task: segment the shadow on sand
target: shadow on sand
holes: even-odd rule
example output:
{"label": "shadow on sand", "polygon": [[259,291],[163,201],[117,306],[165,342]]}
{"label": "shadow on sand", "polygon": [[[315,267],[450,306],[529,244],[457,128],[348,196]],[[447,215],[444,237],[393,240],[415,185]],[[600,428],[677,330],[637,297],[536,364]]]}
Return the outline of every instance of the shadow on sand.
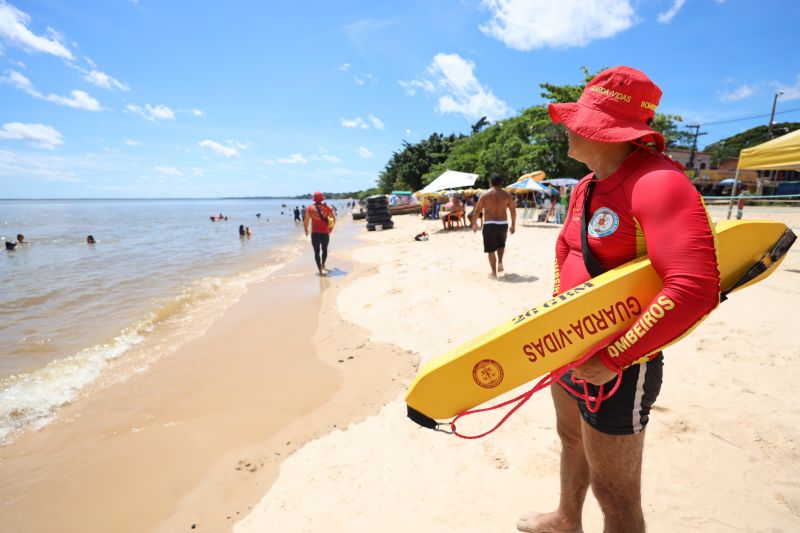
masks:
{"label": "shadow on sand", "polygon": [[349,273],[348,272],[335,267],[333,268],[328,270],[326,276],[324,277],[338,277],[345,276]]}
{"label": "shadow on sand", "polygon": [[498,277],[498,281],[512,283],[520,283],[533,282],[538,281],[539,278],[535,276],[525,276],[517,274],[511,273],[507,273]]}

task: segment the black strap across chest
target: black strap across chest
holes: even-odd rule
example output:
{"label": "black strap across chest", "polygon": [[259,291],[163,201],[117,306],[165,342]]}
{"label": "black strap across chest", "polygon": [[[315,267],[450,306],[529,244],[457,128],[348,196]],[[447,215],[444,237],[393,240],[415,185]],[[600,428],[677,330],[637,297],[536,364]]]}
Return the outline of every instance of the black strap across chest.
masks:
{"label": "black strap across chest", "polygon": [[588,226],[590,219],[590,204],[595,182],[591,179],[587,184],[585,190],[582,215],[581,220],[581,240],[583,260],[587,270],[593,278],[607,271],[595,257],[589,249],[588,240]]}

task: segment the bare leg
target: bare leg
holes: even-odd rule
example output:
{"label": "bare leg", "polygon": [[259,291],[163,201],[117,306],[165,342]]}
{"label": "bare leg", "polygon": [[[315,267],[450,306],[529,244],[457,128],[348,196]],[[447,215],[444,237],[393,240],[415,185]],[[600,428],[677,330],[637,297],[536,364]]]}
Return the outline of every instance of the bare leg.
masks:
{"label": "bare leg", "polygon": [[498,272],[502,272],[504,271],[503,264],[504,246],[503,248],[498,248],[497,252],[498,260]]}
{"label": "bare leg", "polygon": [[583,422],[583,439],[586,456],[591,470],[592,489],[603,511],[605,520],[604,533],[645,533],[645,526],[641,504],[641,471],[644,433],[629,435],[609,435],[593,429]]}
{"label": "bare leg", "polygon": [[491,276],[496,278],[497,274],[497,259],[495,253],[496,252],[489,252],[488,255],[487,253],[490,266],[492,271]]}
{"label": "bare leg", "polygon": [[573,533],[582,531],[582,510],[590,480],[589,467],[583,447],[582,428],[582,421],[576,400],[572,399],[559,385],[552,385],[551,389],[556,411],[557,429],[562,444],[560,482],[561,490],[558,508],[554,512],[540,514],[535,512],[530,513],[519,519],[517,526],[518,530],[531,533]]}

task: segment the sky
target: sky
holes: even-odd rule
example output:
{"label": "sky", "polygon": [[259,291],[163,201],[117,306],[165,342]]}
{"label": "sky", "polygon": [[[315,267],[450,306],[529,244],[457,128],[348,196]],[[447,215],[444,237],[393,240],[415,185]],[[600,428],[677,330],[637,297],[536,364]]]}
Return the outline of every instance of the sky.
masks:
{"label": "sky", "polygon": [[617,64],[642,69],[664,92],[657,112],[681,115],[685,124],[701,124],[700,147],[758,125],[766,125],[777,93],[775,122],[800,121],[800,0],[532,0],[274,1],[102,0],[0,0],[0,198],[106,198],[288,196],[315,191],[345,192],[371,188],[393,152],[436,133],[466,133],[484,115],[491,121],[512,117],[527,107],[544,103],[539,83],[580,84],[583,65],[593,72]]}

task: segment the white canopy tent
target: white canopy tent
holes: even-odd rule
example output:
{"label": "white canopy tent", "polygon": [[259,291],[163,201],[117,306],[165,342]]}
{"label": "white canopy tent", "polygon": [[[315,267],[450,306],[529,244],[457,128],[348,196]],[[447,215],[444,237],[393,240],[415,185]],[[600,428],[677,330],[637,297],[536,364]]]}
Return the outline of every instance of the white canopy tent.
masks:
{"label": "white canopy tent", "polygon": [[473,186],[479,174],[464,173],[463,172],[447,170],[425,187],[418,192],[422,194],[457,188],[464,187],[469,187]]}

